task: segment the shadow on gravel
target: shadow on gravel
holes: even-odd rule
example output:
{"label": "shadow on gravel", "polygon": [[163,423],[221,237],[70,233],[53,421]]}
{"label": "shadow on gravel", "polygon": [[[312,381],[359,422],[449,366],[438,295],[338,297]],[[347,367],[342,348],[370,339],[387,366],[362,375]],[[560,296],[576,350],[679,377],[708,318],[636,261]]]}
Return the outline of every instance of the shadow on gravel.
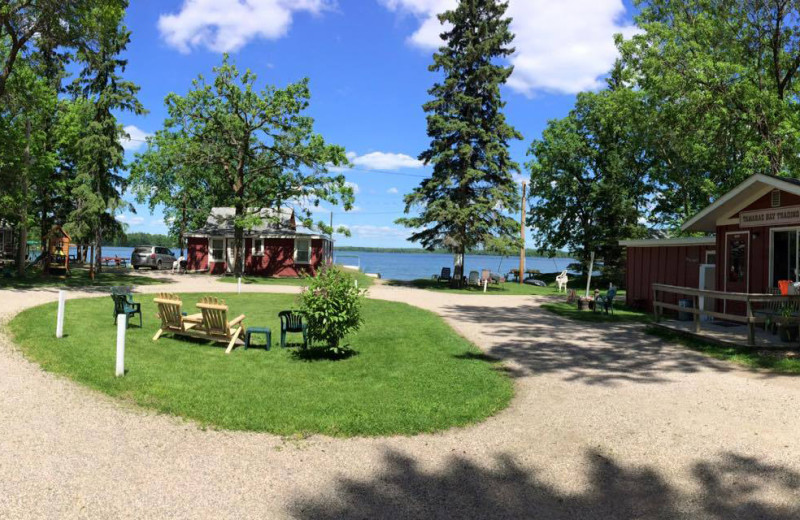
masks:
{"label": "shadow on gravel", "polygon": [[440,310],[442,315],[457,322],[468,322],[481,325],[484,334],[494,340],[486,356],[517,362],[522,368],[522,375],[560,373],[568,381],[581,381],[587,384],[611,385],[620,382],[631,382],[647,384],[669,382],[672,374],[697,372],[703,370],[726,372],[734,369],[724,363],[688,350],[677,348],[658,338],[645,334],[638,323],[590,323],[576,322],[550,313],[540,308],[538,304],[522,304],[517,306],[495,306],[453,305]]}
{"label": "shadow on gravel", "polygon": [[[753,459],[734,454],[727,454],[712,462],[699,462],[694,465],[692,486],[698,493],[690,496],[670,486],[658,472],[649,467],[629,468],[596,451],[588,451],[585,456],[587,490],[579,494],[564,493],[541,481],[536,472],[523,469],[508,456],[497,456],[495,469],[486,469],[460,457],[454,457],[445,469],[436,473],[423,473],[412,458],[396,452],[386,453],[383,472],[371,481],[341,479],[335,488],[321,496],[297,500],[290,509],[293,517],[312,520],[338,519],[419,518],[450,519],[571,519],[580,518],[603,519],[671,519],[686,518],[786,520],[800,518],[799,475],[787,468],[767,465]],[[761,494],[768,489],[781,498],[776,505],[764,501]]]}

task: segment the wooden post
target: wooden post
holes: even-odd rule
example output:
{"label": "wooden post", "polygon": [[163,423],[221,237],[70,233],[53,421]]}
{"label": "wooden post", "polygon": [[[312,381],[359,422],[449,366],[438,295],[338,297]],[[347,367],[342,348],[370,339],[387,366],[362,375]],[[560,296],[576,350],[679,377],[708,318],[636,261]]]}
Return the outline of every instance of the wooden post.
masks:
{"label": "wooden post", "polygon": [[58,307],[57,316],[56,337],[61,339],[63,336],[63,329],[65,309],[65,293],[63,290],[59,290],[58,297]]}
{"label": "wooden post", "polygon": [[693,297],[694,301],[694,309],[695,311],[693,315],[694,321],[694,329],[695,333],[701,333],[701,313],[700,315],[701,310],[699,307],[699,297],[700,296],[696,295]]}
{"label": "wooden post", "polygon": [[748,346],[753,347],[755,346],[755,325],[751,302],[748,297],[746,301],[747,310],[747,314],[748,324],[747,322],[748,330]]}
{"label": "wooden post", "polygon": [[587,282],[585,296],[587,299],[589,296],[590,286],[594,265],[595,253],[591,251],[590,256],[590,261],[589,270],[587,274]]}
{"label": "wooden post", "polygon": [[521,286],[524,282],[525,262],[526,257],[525,240],[525,223],[526,201],[525,199],[526,195],[526,183],[522,182],[521,216],[521,240],[520,261],[518,282]]}
{"label": "wooden post", "polygon": [[117,317],[117,332],[116,355],[116,366],[115,373],[116,377],[124,376],[125,369],[124,368],[125,341],[127,322],[127,315],[123,314],[119,314]]}

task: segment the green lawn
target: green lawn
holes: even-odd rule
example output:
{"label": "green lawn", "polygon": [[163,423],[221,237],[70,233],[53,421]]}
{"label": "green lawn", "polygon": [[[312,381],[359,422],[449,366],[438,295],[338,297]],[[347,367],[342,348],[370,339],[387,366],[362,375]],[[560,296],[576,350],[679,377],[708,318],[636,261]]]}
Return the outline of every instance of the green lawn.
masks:
{"label": "green lawn", "polygon": [[72,269],[68,276],[56,276],[42,275],[41,271],[32,271],[20,278],[15,274],[10,277],[0,276],[0,289],[20,289],[46,287],[69,287],[73,288],[88,287],[104,287],[122,285],[151,285],[165,283],[167,280],[144,276],[118,270],[103,271],[91,281],[88,269]]}
{"label": "green lawn", "polygon": [[792,353],[792,351],[782,351],[774,349],[740,348],[724,346],[704,341],[660,328],[653,326],[646,328],[648,333],[659,337],[672,343],[676,343],[714,358],[732,362],[753,368],[768,369],[777,373],[800,374],[800,357],[787,357],[787,352]]}
{"label": "green lawn", "polygon": [[[539,279],[547,283],[547,287],[541,287],[509,281],[501,284],[489,284],[486,294],[495,295],[558,295],[559,293],[555,280],[558,273],[546,273],[538,276]],[[460,294],[466,293],[483,294],[483,287],[472,286],[459,289],[450,288],[448,284],[438,282],[432,279],[418,279],[409,282],[393,280],[386,282],[391,285],[416,287],[417,288],[442,292]],[[568,288],[580,291],[585,291],[586,285],[586,276],[569,276]],[[598,288],[604,292],[608,287],[608,281],[598,277],[592,277],[592,290]],[[618,291],[618,297],[624,297],[625,291]],[[561,295],[566,295],[562,290]]]}
{"label": "green lawn", "polygon": [[652,315],[638,310],[629,308],[621,304],[614,304],[614,314],[606,314],[603,312],[594,312],[590,310],[577,310],[577,304],[573,303],[560,302],[558,303],[546,303],[541,305],[541,307],[555,314],[577,321],[598,323],[599,322],[641,322],[646,323],[652,321]]}
{"label": "green lawn", "polygon": [[[8,326],[24,353],[46,370],[67,376],[104,393],[167,413],[194,419],[204,425],[235,430],[265,431],[283,435],[320,433],[335,436],[370,436],[432,432],[480,421],[506,407],[513,393],[512,382],[500,365],[489,360],[433,313],[403,304],[370,299],[364,303],[364,327],[347,341],[358,354],[341,361],[300,359],[297,348],[282,349],[274,344],[272,350],[238,348],[226,356],[223,345],[165,337],[154,343],[152,337],[158,328],[152,295],[135,295],[143,309],[145,328],[131,327],[127,334],[126,377],[114,378],[115,336],[110,297],[68,301],[64,339],[54,339],[55,303],[29,309],[14,318]],[[249,294],[224,296],[233,316],[245,313],[247,326],[270,326],[275,344],[279,340],[278,311],[294,306],[294,295]],[[183,295],[184,308],[191,312],[200,295]]]}
{"label": "green lawn", "polygon": [[[288,278],[290,277],[276,278],[249,276],[242,277],[242,284],[275,285],[304,286],[308,283],[307,279],[302,277],[298,278]],[[370,286],[374,283],[374,278],[368,276],[363,273],[350,270],[343,270],[347,273],[354,277],[358,282],[359,287],[366,288]],[[220,276],[217,281],[228,283],[237,283],[237,278],[233,276]]]}

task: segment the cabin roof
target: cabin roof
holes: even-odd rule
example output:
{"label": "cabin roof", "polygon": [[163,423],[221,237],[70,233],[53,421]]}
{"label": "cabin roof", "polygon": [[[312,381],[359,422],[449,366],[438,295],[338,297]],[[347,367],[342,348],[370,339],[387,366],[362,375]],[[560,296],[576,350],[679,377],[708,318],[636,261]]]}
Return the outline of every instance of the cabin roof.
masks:
{"label": "cabin roof", "polygon": [[725,194],[684,223],[681,230],[693,232],[716,232],[717,220],[731,218],[743,209],[765,195],[776,189],[800,196],[800,180],[792,178],[763,174],[754,174]]}

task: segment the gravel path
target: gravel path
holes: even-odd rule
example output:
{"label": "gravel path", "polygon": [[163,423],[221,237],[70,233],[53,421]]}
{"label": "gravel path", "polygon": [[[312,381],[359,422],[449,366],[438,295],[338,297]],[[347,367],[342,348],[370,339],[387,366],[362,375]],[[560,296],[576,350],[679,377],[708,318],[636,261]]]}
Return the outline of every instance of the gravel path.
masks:
{"label": "gravel path", "polygon": [[[455,295],[377,285],[369,290],[372,297],[405,302],[435,311],[489,355],[502,358],[517,387],[511,407],[482,424],[434,435],[370,439],[286,438],[263,434],[204,431],[189,422],[125,405],[42,370],[25,360],[4,335],[0,335],[0,518],[508,518],[769,518],[800,518],[800,378],[748,371],[684,350],[643,334],[637,326],[602,326],[577,324],[540,310],[541,298],[517,296]],[[56,299],[56,290],[1,290],[0,319],[7,319],[21,309]],[[140,291],[229,292],[236,289],[204,277],[184,277],[169,286],[141,286]],[[297,292],[296,287],[244,286],[246,291]],[[75,291],[69,298],[98,294]]]}

